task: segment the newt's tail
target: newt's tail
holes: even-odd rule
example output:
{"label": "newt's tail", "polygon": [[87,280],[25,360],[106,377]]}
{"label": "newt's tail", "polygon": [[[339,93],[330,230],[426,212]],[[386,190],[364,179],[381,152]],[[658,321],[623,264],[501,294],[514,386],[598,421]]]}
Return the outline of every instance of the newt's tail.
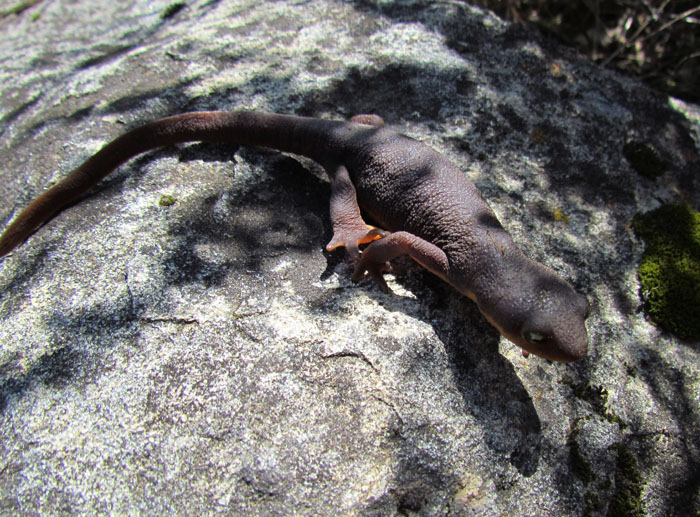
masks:
{"label": "newt's tail", "polygon": [[250,111],[231,112],[192,112],[165,118],[137,128],[115,139],[70,173],[66,178],[43,193],[19,214],[0,237],[0,257],[7,254],[24,241],[41,225],[84,194],[117,167],[140,153],[163,146],[192,141],[206,141],[266,147],[307,156],[323,162],[324,145],[318,145],[325,140],[319,136],[344,123]]}

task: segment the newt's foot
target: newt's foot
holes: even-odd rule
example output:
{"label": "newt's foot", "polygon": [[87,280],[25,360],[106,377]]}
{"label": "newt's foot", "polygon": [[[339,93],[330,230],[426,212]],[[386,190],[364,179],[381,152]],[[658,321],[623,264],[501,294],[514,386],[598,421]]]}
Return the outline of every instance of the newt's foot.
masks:
{"label": "newt's foot", "polygon": [[389,262],[376,263],[367,261],[363,261],[362,256],[357,263],[351,278],[353,282],[358,282],[362,280],[367,272],[377,285],[380,290],[386,293],[391,292],[384,278],[384,274],[392,272],[392,268]]}
{"label": "newt's foot", "polygon": [[331,251],[339,247],[345,247],[351,258],[357,262],[360,258],[360,254],[359,245],[366,244],[385,236],[386,232],[380,229],[367,225],[355,227],[344,227],[336,230],[331,240],[326,246],[326,251]]}

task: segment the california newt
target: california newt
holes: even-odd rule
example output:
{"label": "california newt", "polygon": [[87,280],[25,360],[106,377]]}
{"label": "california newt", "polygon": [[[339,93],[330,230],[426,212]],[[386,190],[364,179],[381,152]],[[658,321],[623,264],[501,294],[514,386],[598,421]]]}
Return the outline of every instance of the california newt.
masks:
{"label": "california newt", "polygon": [[[524,350],[550,360],[568,362],[584,357],[588,348],[585,321],[589,313],[589,302],[554,271],[530,259],[517,248],[473,183],[443,156],[422,143],[387,128],[377,115],[359,115],[347,122],[248,111],[184,113],[147,124],[118,137],[35,200],[15,218],[0,238],[0,257],[7,254],[31,235],[39,226],[90,189],[115,168],[136,155],[161,146],[190,141],[207,141],[266,147],[309,157],[322,165],[329,175],[331,186],[330,213],[334,234],[326,249],[344,246],[355,261],[353,281],[370,274],[382,289],[387,289],[383,276],[388,261],[406,254],[477,303],[481,312],[501,334]],[[367,225],[361,216],[361,208],[378,227]]]}

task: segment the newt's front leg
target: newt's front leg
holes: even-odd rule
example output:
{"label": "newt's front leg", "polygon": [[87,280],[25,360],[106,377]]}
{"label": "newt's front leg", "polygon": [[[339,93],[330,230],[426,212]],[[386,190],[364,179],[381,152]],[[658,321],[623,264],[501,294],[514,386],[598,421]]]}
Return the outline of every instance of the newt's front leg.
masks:
{"label": "newt's front leg", "polygon": [[382,230],[365,223],[360,213],[355,190],[346,167],[338,164],[333,170],[328,170],[331,184],[330,215],[334,233],[333,237],[326,247],[328,251],[344,246],[353,260],[358,260],[360,256],[359,246],[380,238],[386,233]]}
{"label": "newt's front leg", "polygon": [[[388,293],[389,289],[383,276],[389,269],[388,262],[402,255],[407,255],[430,271],[444,279],[447,277],[449,265],[446,254],[438,247],[425,240],[405,231],[390,233],[367,224],[362,218],[356,196],[356,192],[347,169],[344,165],[339,165],[328,171],[331,181],[330,214],[334,232],[333,237],[326,247],[328,251],[344,246],[356,266],[352,276],[354,282],[360,281],[365,273],[369,273],[381,290]],[[369,243],[361,254],[358,246]]]}

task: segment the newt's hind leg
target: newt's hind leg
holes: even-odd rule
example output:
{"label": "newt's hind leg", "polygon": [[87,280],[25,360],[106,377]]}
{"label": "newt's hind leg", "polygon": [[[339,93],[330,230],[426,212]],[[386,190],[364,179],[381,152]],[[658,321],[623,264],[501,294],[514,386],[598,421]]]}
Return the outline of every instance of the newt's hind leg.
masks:
{"label": "newt's hind leg", "polygon": [[367,271],[383,291],[388,293],[389,289],[383,277],[388,262],[401,255],[408,255],[422,266],[443,279],[447,279],[449,271],[449,262],[446,255],[440,248],[429,242],[408,232],[402,231],[394,233],[386,233],[384,237],[377,241],[371,243],[363,252],[352,276],[353,281],[360,281]]}
{"label": "newt's hind leg", "polygon": [[386,233],[384,231],[366,224],[361,215],[356,196],[356,192],[346,168],[342,165],[338,165],[332,170],[328,170],[331,182],[330,215],[334,233],[333,237],[326,247],[328,251],[344,246],[353,260],[358,260],[360,256],[359,245],[368,243],[381,237]]}

